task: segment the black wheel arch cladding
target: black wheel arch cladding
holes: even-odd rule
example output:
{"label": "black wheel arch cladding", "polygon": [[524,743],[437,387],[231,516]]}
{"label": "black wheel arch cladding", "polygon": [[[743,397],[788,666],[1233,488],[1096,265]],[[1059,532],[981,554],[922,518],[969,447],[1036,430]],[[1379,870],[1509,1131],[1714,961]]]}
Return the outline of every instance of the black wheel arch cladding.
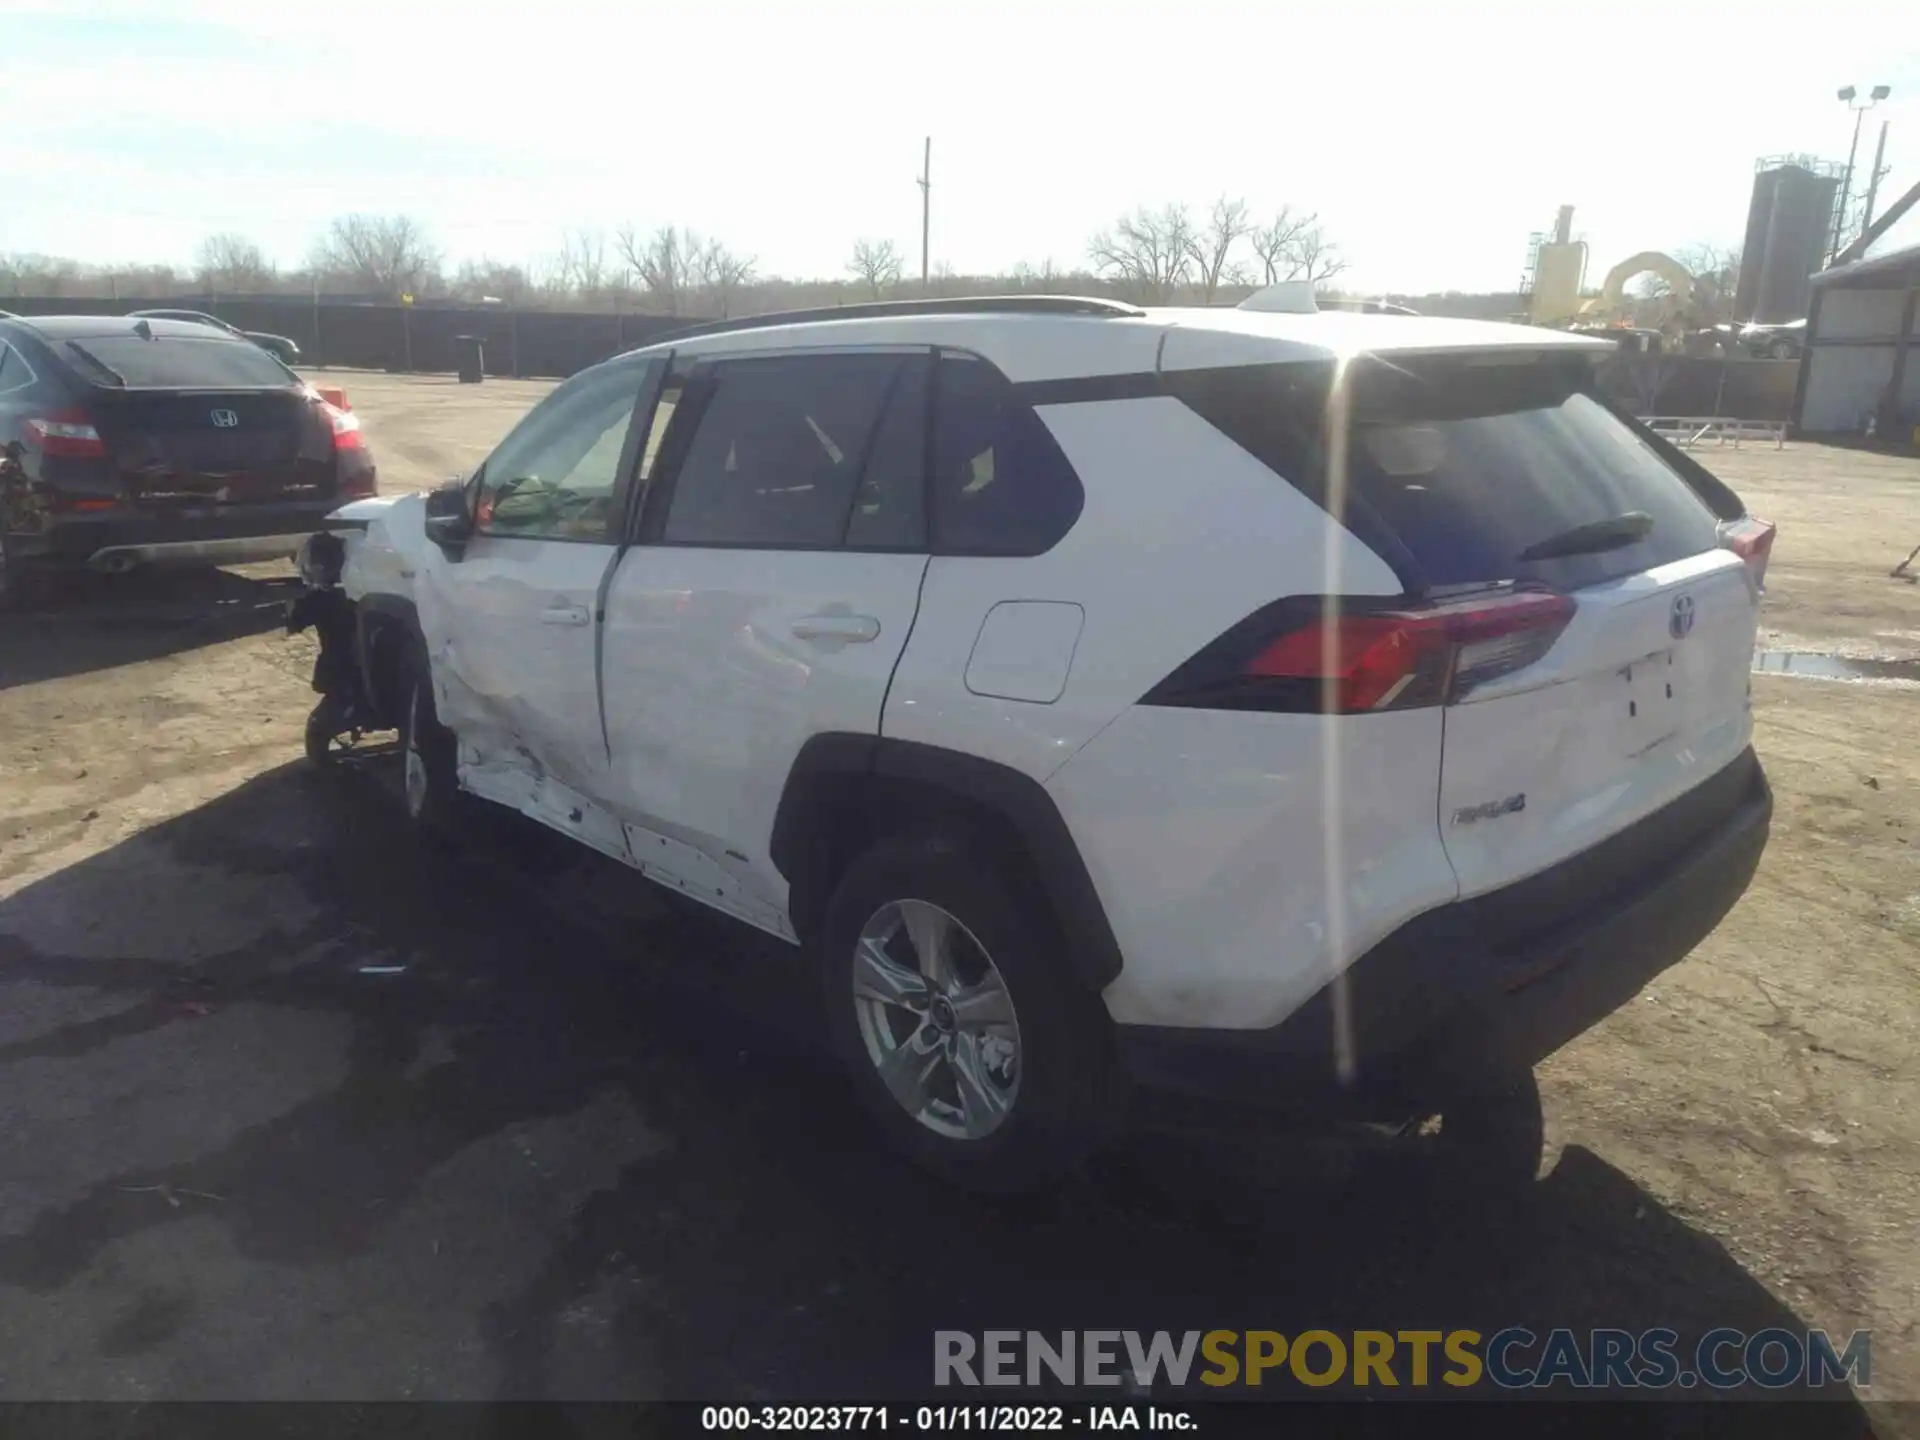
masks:
{"label": "black wheel arch cladding", "polygon": [[[849,803],[859,808],[867,782],[899,782],[948,795],[961,805],[991,813],[1019,837],[1033,878],[1055,913],[1073,972],[1090,989],[1101,991],[1121,973],[1122,957],[1103,905],[1071,833],[1052,798],[1037,781],[1005,765],[940,747],[886,737],[846,732],[827,732],[809,738],[796,756],[777,807],[769,845],[769,858],[797,892],[830,886],[834,877],[822,873],[819,858],[830,851],[819,842],[820,827],[835,825]],[[807,904],[824,904],[823,895],[806,896]]]}

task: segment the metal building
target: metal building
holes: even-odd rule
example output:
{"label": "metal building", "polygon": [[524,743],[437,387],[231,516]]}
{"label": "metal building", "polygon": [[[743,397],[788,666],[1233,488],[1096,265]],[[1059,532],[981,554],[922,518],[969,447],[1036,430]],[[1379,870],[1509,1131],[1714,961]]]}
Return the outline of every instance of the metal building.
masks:
{"label": "metal building", "polygon": [[1807,315],[1811,292],[1810,277],[1820,269],[1826,257],[1842,167],[1807,156],[1768,157],[1757,162],[1734,304],[1735,322],[1779,323],[1800,320]]}
{"label": "metal building", "polygon": [[1811,304],[1794,408],[1794,432],[1807,435],[1855,435],[1920,444],[1920,317],[1920,184],[1915,185],[1840,256],[1835,266],[1813,277]]}

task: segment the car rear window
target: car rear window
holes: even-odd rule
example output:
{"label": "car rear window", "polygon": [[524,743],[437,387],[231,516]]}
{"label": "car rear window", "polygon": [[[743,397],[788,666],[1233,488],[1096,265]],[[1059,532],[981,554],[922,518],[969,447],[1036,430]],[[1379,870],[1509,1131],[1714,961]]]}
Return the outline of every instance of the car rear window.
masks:
{"label": "car rear window", "polygon": [[[1568,590],[1593,585],[1709,550],[1717,544],[1716,518],[1675,467],[1589,391],[1586,363],[1477,357],[1387,361],[1374,356],[1350,366],[1348,486],[1344,521],[1388,560],[1411,561],[1420,581],[1432,588],[1531,580]],[[1326,419],[1333,378],[1331,365],[1248,367],[1170,378],[1171,389],[1218,428],[1330,510],[1339,505],[1326,476]],[[1522,560],[1522,552],[1574,529],[1631,513],[1651,516],[1652,526],[1642,539],[1597,553]]]}
{"label": "car rear window", "polygon": [[299,382],[268,353],[249,342],[223,338],[162,336],[147,339],[131,334],[80,337],[66,343],[79,369],[97,384],[135,388],[213,389],[235,388],[250,389],[287,387]]}

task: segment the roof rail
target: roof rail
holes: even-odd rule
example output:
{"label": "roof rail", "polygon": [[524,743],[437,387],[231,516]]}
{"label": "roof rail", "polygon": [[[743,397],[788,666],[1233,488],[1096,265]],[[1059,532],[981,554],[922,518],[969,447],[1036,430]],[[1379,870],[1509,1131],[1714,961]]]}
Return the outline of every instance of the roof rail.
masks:
{"label": "roof rail", "polygon": [[1106,318],[1138,318],[1147,313],[1137,307],[1104,299],[1051,295],[1016,295],[1008,296],[981,296],[870,302],[771,313],[697,323],[662,334],[645,342],[650,345],[700,336],[810,322],[943,314],[1028,314]]}

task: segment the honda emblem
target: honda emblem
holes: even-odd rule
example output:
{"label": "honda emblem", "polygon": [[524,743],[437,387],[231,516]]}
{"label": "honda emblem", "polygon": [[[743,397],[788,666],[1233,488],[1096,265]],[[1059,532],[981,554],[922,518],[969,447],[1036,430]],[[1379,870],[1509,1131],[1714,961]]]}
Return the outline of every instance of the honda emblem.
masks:
{"label": "honda emblem", "polygon": [[1693,599],[1686,595],[1681,595],[1673,601],[1670,616],[1670,635],[1677,640],[1686,638],[1690,633],[1695,621],[1695,607]]}
{"label": "honda emblem", "polygon": [[238,426],[239,420],[237,413],[230,409],[216,408],[210,412],[211,423],[216,428],[234,428]]}

